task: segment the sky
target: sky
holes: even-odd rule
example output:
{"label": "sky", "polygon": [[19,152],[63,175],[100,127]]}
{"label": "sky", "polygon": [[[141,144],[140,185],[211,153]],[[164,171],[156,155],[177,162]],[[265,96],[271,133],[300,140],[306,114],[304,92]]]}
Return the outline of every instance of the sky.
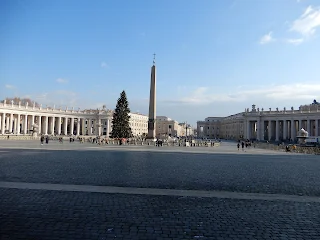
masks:
{"label": "sky", "polygon": [[67,0],[44,1],[40,0],[1,0],[0,5],[0,99],[7,97],[28,97],[44,105],[80,108],[100,108],[105,105],[110,109],[114,108],[122,90],[126,91],[131,111],[148,114],[150,75],[154,52],[156,56],[157,80],[157,116],[166,116],[181,122],[187,122],[195,125],[197,120],[202,120],[207,117],[222,117],[241,112],[254,104],[261,109],[289,108],[311,103],[315,99],[320,100],[320,67],[319,63],[320,47],[320,0],[314,0],[174,0],[151,1],[143,0],[103,0],[99,1]]}

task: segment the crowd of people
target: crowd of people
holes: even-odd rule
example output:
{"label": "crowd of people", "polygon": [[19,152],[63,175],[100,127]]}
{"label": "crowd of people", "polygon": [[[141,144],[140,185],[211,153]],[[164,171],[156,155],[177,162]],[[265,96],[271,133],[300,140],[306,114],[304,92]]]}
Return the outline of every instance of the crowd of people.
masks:
{"label": "crowd of people", "polygon": [[249,147],[251,147],[253,145],[255,149],[256,145],[254,141],[251,141],[247,139],[248,140],[238,140],[237,147],[239,152],[240,148],[241,145],[242,150],[243,151]]}
{"label": "crowd of people", "polygon": [[44,136],[43,134],[40,138],[41,145],[43,145],[44,141],[45,141],[47,145],[49,142],[49,136]]}
{"label": "crowd of people", "polygon": [[[85,138],[83,137],[76,137],[71,136],[69,139],[70,144],[71,143],[76,141],[77,139],[82,145],[86,141],[91,142],[89,143],[100,145],[109,144],[109,143],[108,139],[99,137],[100,136],[94,137]],[[49,142],[49,136],[41,135],[40,140],[42,146],[45,141],[47,145]],[[128,141],[130,140],[122,139],[117,139],[120,146],[121,145],[124,143],[124,141]],[[55,139],[60,142],[58,143],[63,143],[64,139],[63,137],[59,137]],[[52,138],[54,139],[56,138]]]}

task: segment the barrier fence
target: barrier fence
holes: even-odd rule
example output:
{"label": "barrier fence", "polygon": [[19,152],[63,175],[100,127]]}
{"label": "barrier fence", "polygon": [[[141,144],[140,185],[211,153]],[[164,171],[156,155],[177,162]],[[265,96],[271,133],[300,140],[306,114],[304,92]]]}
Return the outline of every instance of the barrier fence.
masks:
{"label": "barrier fence", "polygon": [[[320,155],[320,147],[308,147],[291,144],[288,144],[290,152]],[[216,147],[220,146],[220,142],[207,141],[199,140],[194,140],[187,143],[187,146],[193,147]],[[13,135],[0,135],[0,140],[40,140],[40,136]],[[256,148],[266,149],[278,151],[286,151],[287,144],[283,144],[277,145],[269,143],[256,143]],[[123,141],[122,145],[140,145],[157,146],[157,142],[142,140],[130,140],[128,141]],[[184,147],[186,146],[185,140],[179,140],[181,141],[171,142],[163,141],[161,146]],[[119,140],[117,139],[106,139],[100,139],[100,144],[116,145],[120,145]],[[65,141],[69,141],[71,136],[49,136],[50,140],[57,140],[61,138]],[[97,143],[99,142],[93,140],[96,138],[84,136],[84,142]],[[79,137],[74,137],[75,141],[79,141]]]}
{"label": "barrier fence", "polygon": [[[102,138],[98,139],[93,137],[84,136],[80,137],[62,136],[49,136],[49,140],[57,141],[62,138],[63,142],[70,141],[70,138],[74,139],[74,141],[80,141],[80,138],[83,139],[83,142],[98,143],[105,145],[105,144],[110,145],[120,145],[120,139],[110,139]],[[185,139],[180,141],[170,142],[166,141],[162,141],[161,147],[162,146],[185,147],[216,147],[220,146],[220,142],[214,141],[210,141],[198,140],[188,141],[186,145]],[[16,135],[0,135],[0,140],[40,140],[40,136],[36,136]],[[131,139],[123,141],[121,145],[130,145],[132,146],[137,145],[158,146],[158,143],[154,141],[142,140]]]}
{"label": "barrier fence", "polygon": [[289,146],[289,152],[299,153],[310,154],[320,155],[320,148],[318,147],[309,147],[301,146],[293,144],[287,144],[281,145],[283,144],[278,145],[267,143],[257,143],[256,146],[257,148],[275,150],[282,151],[286,151],[286,146]]}

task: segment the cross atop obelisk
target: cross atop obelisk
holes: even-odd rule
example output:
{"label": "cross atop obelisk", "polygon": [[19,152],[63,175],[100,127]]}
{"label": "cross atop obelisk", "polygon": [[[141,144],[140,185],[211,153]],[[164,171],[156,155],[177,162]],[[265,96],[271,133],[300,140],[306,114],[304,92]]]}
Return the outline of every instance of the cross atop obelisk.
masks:
{"label": "cross atop obelisk", "polygon": [[153,65],[151,68],[151,72],[150,89],[149,109],[149,115],[148,128],[148,132],[147,139],[155,140],[156,138],[156,75],[155,58],[156,54],[154,52]]}

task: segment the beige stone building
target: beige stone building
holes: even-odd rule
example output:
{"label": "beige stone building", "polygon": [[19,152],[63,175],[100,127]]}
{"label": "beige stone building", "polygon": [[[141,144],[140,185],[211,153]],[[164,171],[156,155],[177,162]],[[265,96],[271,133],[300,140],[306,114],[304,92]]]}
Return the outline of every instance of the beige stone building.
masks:
{"label": "beige stone building", "polygon": [[130,125],[132,132],[133,136],[146,136],[148,132],[148,116],[138,113],[130,113]]}
{"label": "beige stone building", "polygon": [[[8,103],[5,101],[0,104],[0,134],[5,135],[13,134],[20,135],[32,135],[35,128],[37,134],[52,135],[95,136],[100,135],[108,137],[112,129],[112,125],[113,111],[105,108],[95,110],[91,109],[85,110],[77,110],[65,108],[65,109],[50,107],[35,106],[35,103],[30,107],[27,102],[24,106],[20,103],[16,104],[14,102]],[[134,135],[137,135],[147,133],[147,127],[148,117],[141,114],[131,113],[131,118],[130,123]]]}
{"label": "beige stone building", "polygon": [[197,136],[203,138],[210,138],[214,139],[215,138],[219,138],[220,134],[220,129],[222,117],[208,117],[203,121],[198,121],[197,124]]}
{"label": "beige stone building", "polygon": [[198,137],[211,138],[240,139],[239,138],[263,140],[273,141],[296,140],[297,135],[301,128],[305,129],[309,134],[309,136],[319,136],[320,104],[312,104],[308,105],[304,105],[295,110],[292,106],[290,110],[285,109],[280,110],[277,107],[274,111],[270,108],[266,112],[263,108],[259,109],[253,104],[251,110],[248,108],[243,112],[226,117],[209,117],[202,121],[197,121],[197,129]]}
{"label": "beige stone building", "polygon": [[159,137],[164,137],[168,136],[175,137],[182,137],[186,136],[186,130],[187,132],[187,136],[193,135],[195,133],[194,132],[191,126],[185,123],[180,123],[177,121],[172,119],[165,116],[157,116],[156,119],[156,136]]}
{"label": "beige stone building", "polygon": [[172,119],[165,116],[157,116],[156,119],[156,137],[161,137],[170,136],[174,137],[178,136],[179,132],[179,123],[176,121]]}
{"label": "beige stone building", "polygon": [[191,126],[190,124],[184,123],[179,123],[178,132],[178,136],[183,136],[181,137],[188,136],[194,136],[194,130]]}

